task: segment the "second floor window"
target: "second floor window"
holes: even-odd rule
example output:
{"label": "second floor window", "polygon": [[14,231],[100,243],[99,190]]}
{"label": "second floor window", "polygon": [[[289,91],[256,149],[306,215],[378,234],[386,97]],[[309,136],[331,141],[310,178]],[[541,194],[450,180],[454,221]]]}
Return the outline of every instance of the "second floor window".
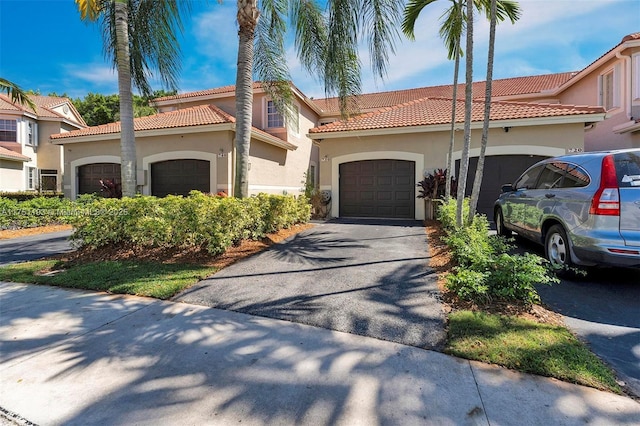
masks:
{"label": "second floor window", "polygon": [[612,71],[602,76],[602,100],[601,98],[602,106],[607,110],[614,108],[614,75]]}
{"label": "second floor window", "polygon": [[37,124],[29,121],[28,123],[27,121],[27,136],[26,145],[35,146],[37,146]]}
{"label": "second floor window", "polygon": [[267,128],[273,128],[284,127],[284,119],[282,115],[277,111],[274,101],[267,101]]}
{"label": "second floor window", "polygon": [[17,124],[16,120],[0,119],[0,141],[9,142],[17,142]]}

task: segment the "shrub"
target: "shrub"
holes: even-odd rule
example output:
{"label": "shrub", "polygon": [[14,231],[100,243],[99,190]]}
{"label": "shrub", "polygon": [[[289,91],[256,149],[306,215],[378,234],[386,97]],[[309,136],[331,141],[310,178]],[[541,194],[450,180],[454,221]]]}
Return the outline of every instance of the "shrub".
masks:
{"label": "shrub", "polygon": [[16,229],[48,225],[53,224],[67,223],[69,213],[73,213],[75,209],[75,205],[68,200],[55,197],[37,197],[28,199],[24,201],[17,201],[16,199],[0,197],[0,229]]}
{"label": "shrub", "polygon": [[[486,303],[493,300],[519,301],[525,304],[531,304],[539,301],[539,296],[534,286],[538,283],[550,284],[558,281],[546,260],[533,254],[513,255],[508,253],[512,246],[503,236],[489,235],[489,223],[484,215],[476,215],[471,223],[458,228],[455,223],[456,200],[452,200],[440,209],[440,220],[446,233],[444,240],[451,249],[458,266],[447,277],[447,287],[463,300],[471,300],[477,303]],[[468,213],[468,203],[466,199],[464,205]]]}
{"label": "shrub", "polygon": [[118,199],[85,199],[82,207],[93,214],[74,217],[71,223],[77,228],[71,238],[78,244],[96,247],[125,242],[141,247],[196,247],[205,249],[212,254],[218,254],[243,239],[257,239],[269,233],[310,219],[310,206],[304,197],[281,196],[261,194],[255,197],[243,199],[206,195],[194,190],[188,197],[170,196],[161,199],[149,196]]}

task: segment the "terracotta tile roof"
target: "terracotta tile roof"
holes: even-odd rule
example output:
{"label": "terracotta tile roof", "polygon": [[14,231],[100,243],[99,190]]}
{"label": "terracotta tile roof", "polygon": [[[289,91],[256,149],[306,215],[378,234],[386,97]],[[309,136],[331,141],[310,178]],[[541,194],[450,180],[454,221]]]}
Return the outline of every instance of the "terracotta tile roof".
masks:
{"label": "terracotta tile roof", "polygon": [[[433,98],[451,98],[453,94],[453,85],[435,86],[393,91],[365,94],[358,96],[358,106],[361,111],[388,107],[428,97]],[[573,72],[561,73],[493,80],[492,97],[514,96],[539,93],[559,87],[576,74]],[[312,100],[325,114],[338,115],[339,111],[338,97],[323,99]],[[475,99],[484,98],[486,81],[473,83],[473,95]],[[457,99],[464,99],[465,84],[458,85]]]}
{"label": "terracotta tile roof", "polygon": [[13,160],[24,161],[30,161],[30,158],[24,155],[20,154],[16,152],[0,146],[0,158]]}
{"label": "terracotta tile roof", "polygon": [[[154,102],[161,101],[165,101],[182,99],[187,100],[190,98],[213,95],[224,94],[228,94],[231,96],[235,96],[235,84],[226,86],[198,91],[157,98],[153,99]],[[253,82],[253,90],[258,89],[262,87],[261,82]]]}
{"label": "terracotta tile roof", "polygon": [[[399,105],[360,115],[344,121],[338,121],[322,126],[311,129],[309,133],[323,133],[420,126],[446,124],[451,122],[451,100],[443,98],[425,98]],[[603,108],[581,106],[500,101],[492,102],[491,120],[507,120],[591,114],[605,112]],[[479,122],[483,120],[484,106],[484,100],[474,100],[472,110],[472,122]],[[456,122],[464,123],[464,101],[459,100],[456,108],[457,112]]]}
{"label": "terracotta tile roof", "polygon": [[[135,131],[153,130],[184,127],[229,123],[234,122],[235,118],[226,113],[220,109],[212,105],[202,105],[153,115],[134,119],[134,127]],[[102,135],[120,133],[121,129],[121,122],[116,122],[97,126],[89,127],[65,133],[51,135],[51,139],[59,139],[93,135]]]}
{"label": "terracotta tile roof", "polygon": [[[134,119],[134,131],[155,130],[230,123],[235,123],[236,118],[213,105],[200,105],[191,107]],[[116,134],[120,133],[121,129],[120,121],[97,126],[89,127],[69,132],[51,135],[51,139],[56,140],[85,136]],[[253,127],[252,131],[261,135],[267,138],[273,139],[278,138],[260,129]],[[286,145],[292,147],[295,145],[282,141]]]}
{"label": "terracotta tile roof", "polygon": [[[58,113],[52,109],[63,104],[67,103],[72,110],[80,117],[80,121],[71,120],[85,127],[86,124],[78,112],[73,104],[68,98],[36,95],[29,95],[29,96],[36,106],[36,114],[38,118],[52,118],[67,119],[64,115]],[[8,95],[4,94],[0,94],[0,110],[17,111],[33,114],[33,110],[29,106],[16,103],[13,103]]]}

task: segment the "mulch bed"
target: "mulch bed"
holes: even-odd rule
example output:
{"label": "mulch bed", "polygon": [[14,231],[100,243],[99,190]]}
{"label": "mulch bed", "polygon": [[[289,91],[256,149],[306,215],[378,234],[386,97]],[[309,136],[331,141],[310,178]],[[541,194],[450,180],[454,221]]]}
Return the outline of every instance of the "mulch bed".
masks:
{"label": "mulch bed", "polygon": [[564,326],[562,316],[539,305],[527,306],[522,304],[501,302],[493,302],[487,305],[479,305],[472,302],[459,299],[455,294],[447,289],[445,285],[447,275],[456,264],[448,247],[441,239],[446,235],[439,222],[435,220],[426,220],[425,227],[428,239],[430,258],[429,266],[438,273],[438,284],[442,294],[442,300],[446,311],[459,310],[481,311],[493,314],[516,316],[538,322],[560,326]]}
{"label": "mulch bed", "polygon": [[47,233],[54,232],[69,230],[73,229],[71,225],[51,225],[39,227],[18,229],[14,230],[0,230],[0,240],[7,239],[16,238],[25,236],[36,235]]}

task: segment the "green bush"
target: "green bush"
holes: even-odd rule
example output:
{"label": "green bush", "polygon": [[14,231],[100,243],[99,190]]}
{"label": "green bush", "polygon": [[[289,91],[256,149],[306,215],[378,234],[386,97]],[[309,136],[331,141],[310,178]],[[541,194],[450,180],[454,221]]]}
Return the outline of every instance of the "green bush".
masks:
{"label": "green bush", "polygon": [[240,199],[206,195],[194,190],[188,197],[174,196],[159,198],[148,196],[139,196],[132,198],[83,200],[82,206],[88,214],[75,216],[71,223],[77,228],[72,237],[76,244],[96,247],[127,242],[140,247],[196,247],[204,249],[213,254],[224,252],[228,247],[244,239],[257,239],[270,232],[274,232],[294,224],[308,221],[310,216],[310,206],[304,197],[281,196],[261,194],[255,197]]}
{"label": "green bush", "polygon": [[61,199],[64,197],[63,193],[51,192],[42,192],[44,193],[20,191],[22,192],[0,192],[0,198],[5,198],[14,200],[20,202],[30,200],[36,198],[56,198]]}
{"label": "green bush", "polygon": [[[512,246],[503,236],[489,235],[489,224],[485,215],[476,215],[471,223],[460,227],[455,226],[456,201],[452,200],[441,208],[439,218],[446,233],[444,241],[451,248],[453,256],[458,265],[447,277],[447,287],[463,300],[471,300],[477,303],[485,303],[495,300],[518,301],[528,304],[539,302],[539,296],[534,286],[538,283],[550,284],[558,281],[546,260],[533,254],[513,255],[508,253]],[[465,207],[468,212],[468,203],[465,199]]]}
{"label": "green bush", "polygon": [[74,204],[66,199],[61,199],[57,197],[41,197],[31,198],[24,201],[17,201],[16,199],[0,197],[0,229],[16,229],[56,224],[67,223],[69,214],[73,214],[76,208]]}

